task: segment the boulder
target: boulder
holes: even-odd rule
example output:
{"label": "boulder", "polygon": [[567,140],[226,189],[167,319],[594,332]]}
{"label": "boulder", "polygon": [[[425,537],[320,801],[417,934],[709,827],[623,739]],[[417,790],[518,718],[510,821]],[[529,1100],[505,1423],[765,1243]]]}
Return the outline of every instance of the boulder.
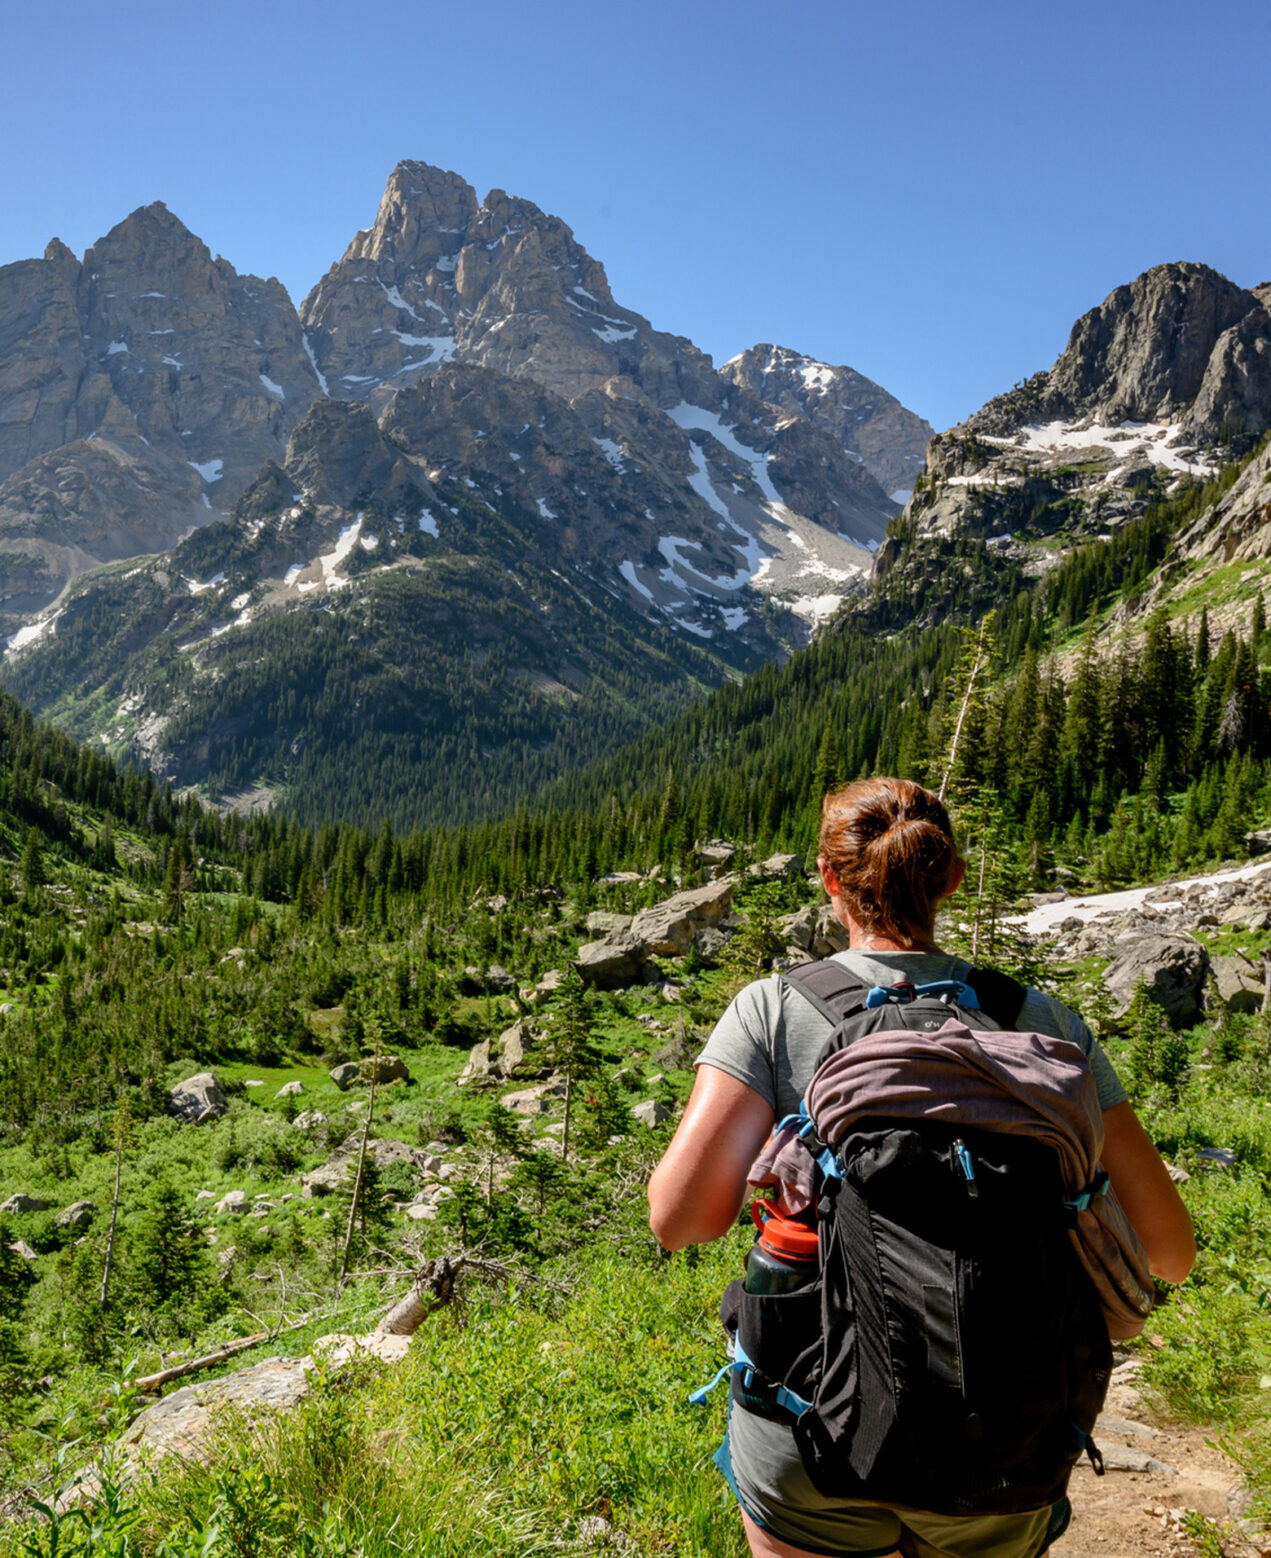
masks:
{"label": "boulder", "polygon": [[762,862],[752,865],[749,869],[749,874],[768,880],[797,881],[805,875],[804,862],[801,856],[783,853],[775,853]]}
{"label": "boulder", "polygon": [[811,943],[807,949],[815,958],[822,959],[848,947],[848,932],[827,903],[817,911]]}
{"label": "boulder", "polygon": [[359,1068],[361,1078],[368,1082],[373,1079],[379,1084],[409,1080],[409,1071],[405,1063],[400,1057],[383,1055],[364,1060]]}
{"label": "boulder", "polygon": [[279,1098],[297,1096],[304,1093],[304,1085],[298,1078],[281,1085],[274,1097]]}
{"label": "boulder", "polygon": [[1144,985],[1148,995],[1165,1013],[1175,1028],[1189,1027],[1199,1019],[1209,961],[1206,948],[1188,935],[1149,932],[1145,934],[1130,933],[1118,939],[1118,953],[1104,972],[1104,983],[1113,997],[1118,1011],[1124,1013],[1128,1008],[1140,983]]}
{"label": "boulder", "polygon": [[487,989],[496,994],[505,994],[516,988],[516,980],[514,975],[504,967],[497,965],[492,965],[487,971],[485,976]]}
{"label": "boulder", "polygon": [[361,1068],[356,1062],[346,1062],[332,1067],[329,1073],[330,1080],[342,1091],[346,1090],[352,1086],[361,1078]]}
{"label": "boulder", "polygon": [[1221,956],[1211,960],[1211,969],[1219,998],[1228,1011],[1239,1013],[1253,1013],[1261,1010],[1265,989],[1259,970],[1252,968],[1244,959],[1234,956]]}
{"label": "boulder", "polygon": [[315,1110],[309,1110],[298,1115],[292,1123],[294,1127],[303,1131],[309,1131],[328,1124],[328,1118],[323,1112]]}
{"label": "boulder", "polygon": [[644,940],[628,929],[580,947],[575,959],[575,966],[586,984],[602,990],[624,988],[641,981],[644,967],[650,956],[650,948]]}
{"label": "boulder", "polygon": [[636,915],[630,934],[641,939],[653,954],[660,956],[679,956],[690,950],[697,929],[707,926],[718,926],[728,915],[732,906],[733,882],[725,879],[679,893]]}
{"label": "boulder", "polygon": [[[352,1181],[355,1176],[362,1135],[356,1131],[349,1135],[324,1164],[302,1177],[304,1198],[321,1197]],[[428,1154],[401,1141],[390,1139],[370,1139],[367,1143],[367,1156],[381,1168],[402,1162],[421,1174],[433,1159]]]}
{"label": "boulder", "polygon": [[74,1203],[61,1211],[55,1219],[57,1226],[79,1229],[89,1226],[98,1208],[91,1200],[82,1200]]}
{"label": "boulder", "polygon": [[228,1113],[228,1101],[212,1072],[203,1072],[195,1075],[178,1084],[170,1092],[170,1111],[184,1123],[205,1124]]}
{"label": "boulder", "polygon": [[1246,834],[1244,838],[1245,847],[1250,855],[1255,856],[1271,852],[1271,829],[1259,829]]}
{"label": "boulder", "polygon": [[10,1243],[8,1248],[25,1260],[32,1261],[38,1258],[37,1252],[24,1240],[19,1239]]}
{"label": "boulder", "polygon": [[650,1128],[660,1125],[671,1117],[671,1110],[660,1101],[650,1099],[632,1107],[631,1114],[636,1121]]}
{"label": "boulder", "polygon": [[492,1056],[493,1040],[487,1039],[481,1041],[473,1047],[463,1068],[456,1079],[456,1086],[465,1086],[470,1083],[490,1076],[492,1069]]}
{"label": "boulder", "polygon": [[629,929],[633,922],[633,916],[605,911],[593,911],[587,915],[584,924],[588,933],[597,937],[606,937]]}
{"label": "boulder", "polygon": [[52,1203],[23,1193],[15,1193],[0,1205],[0,1213],[9,1215],[41,1212],[51,1209]]}
{"label": "boulder", "polygon": [[528,1023],[523,1020],[519,1020],[500,1035],[497,1041],[498,1055],[498,1070],[503,1077],[510,1077],[518,1071],[526,1069],[528,1054],[534,1043],[534,1035]]}
{"label": "boulder", "polygon": [[546,973],[531,990],[531,999],[536,1003],[543,1001],[556,993],[559,989],[563,973],[558,969],[552,969]]}
{"label": "boulder", "polygon": [[224,1215],[229,1214],[242,1215],[247,1209],[247,1194],[241,1190],[232,1190],[224,1195],[217,1203],[214,1210],[217,1215]]}
{"label": "boulder", "polygon": [[500,1101],[504,1107],[515,1112],[529,1116],[548,1113],[556,1101],[565,1098],[565,1085],[562,1081],[551,1080],[534,1087],[505,1095]]}
{"label": "boulder", "polygon": [[716,927],[708,926],[695,933],[694,946],[696,953],[704,962],[709,963],[717,960],[734,936],[735,932],[725,927]]}
{"label": "boulder", "polygon": [[782,917],[778,922],[778,929],[788,945],[806,951],[811,947],[818,923],[819,909],[815,906],[810,905]]}

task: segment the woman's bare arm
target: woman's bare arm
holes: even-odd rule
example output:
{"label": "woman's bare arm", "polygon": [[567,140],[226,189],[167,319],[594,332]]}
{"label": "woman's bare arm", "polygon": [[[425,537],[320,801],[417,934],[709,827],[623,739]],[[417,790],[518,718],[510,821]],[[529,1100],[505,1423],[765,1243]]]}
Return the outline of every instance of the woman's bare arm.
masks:
{"label": "woman's bare arm", "polygon": [[1103,1162],[1126,1215],[1146,1247],[1153,1274],[1173,1284],[1184,1281],[1195,1262],[1196,1250],[1192,1222],[1162,1159],[1128,1101],[1103,1111],[1105,1142]]}
{"label": "woman's bare arm", "polygon": [[698,1069],[693,1090],[675,1135],[649,1182],[650,1226],[661,1244],[672,1251],[718,1238],[736,1221],[745,1195],[746,1175],[774,1125],[774,1110],[759,1093],[722,1070],[703,1063]]}

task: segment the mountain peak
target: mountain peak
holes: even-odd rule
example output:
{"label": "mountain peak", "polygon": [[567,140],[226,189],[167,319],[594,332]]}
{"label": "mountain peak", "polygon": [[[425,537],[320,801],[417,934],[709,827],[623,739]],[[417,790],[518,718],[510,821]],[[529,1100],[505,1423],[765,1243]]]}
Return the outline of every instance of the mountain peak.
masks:
{"label": "mountain peak", "polygon": [[459,240],[479,208],[475,190],[457,174],[419,161],[400,161],[389,176],[373,227],[357,234],[346,252],[344,259],[365,259],[397,265],[423,266],[458,248]]}

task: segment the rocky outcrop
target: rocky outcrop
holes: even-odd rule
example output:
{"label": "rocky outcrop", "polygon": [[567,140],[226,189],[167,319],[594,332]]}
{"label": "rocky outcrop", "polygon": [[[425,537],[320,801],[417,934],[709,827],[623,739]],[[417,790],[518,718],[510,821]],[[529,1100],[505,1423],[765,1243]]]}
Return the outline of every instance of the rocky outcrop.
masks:
{"label": "rocky outcrop", "polygon": [[53,1204],[40,1198],[31,1196],[21,1191],[12,1195],[0,1205],[0,1215],[21,1215],[49,1210]]}
{"label": "rocky outcrop", "polygon": [[82,1230],[90,1225],[98,1210],[96,1204],[90,1200],[79,1200],[59,1212],[55,1220],[58,1226]]}
{"label": "rocky outcrop", "polygon": [[1199,1020],[1203,1006],[1203,994],[1209,959],[1204,946],[1188,936],[1160,934],[1131,937],[1104,972],[1104,982],[1121,1012],[1127,1010],[1140,986],[1165,1013],[1175,1028],[1189,1027]]}
{"label": "rocky outcrop", "polygon": [[207,1124],[227,1113],[230,1104],[212,1072],[203,1072],[190,1077],[173,1087],[170,1096],[170,1110],[181,1122],[193,1124]]}
{"label": "rocky outcrop", "polygon": [[640,981],[651,954],[648,944],[629,930],[622,930],[581,946],[575,956],[574,963],[585,983],[601,990],[624,988]]}
{"label": "rocky outcrop", "polygon": [[906,502],[916,476],[923,468],[926,446],[935,429],[876,383],[849,367],[830,365],[783,347],[760,343],[722,365],[721,375],[785,412],[803,417],[835,438],[849,458],[857,460],[892,498]]}
{"label": "rocky outcrop", "polygon": [[689,950],[698,929],[718,926],[731,912],[734,883],[728,879],[721,879],[701,887],[682,892],[636,915],[631,926],[630,935],[644,943],[653,954],[660,956],[680,956]]}
{"label": "rocky outcrop", "polygon": [[[897,620],[905,594],[921,591],[937,616],[942,604],[931,588],[930,575],[947,565],[947,544],[979,539],[993,548],[988,561],[1036,572],[1054,563],[1054,545],[1040,558],[1033,543],[1054,535],[1075,543],[1106,535],[1190,478],[1212,476],[1223,440],[1244,449],[1271,424],[1271,316],[1264,300],[1203,265],[1182,263],[1157,266],[1115,292],[1075,323],[1068,345],[1053,366],[991,401],[963,423],[933,438],[907,514],[875,561],[874,577],[885,586],[887,622]],[[1231,550],[1249,535],[1263,502],[1244,505],[1238,535],[1226,524],[1208,528],[1202,545]]]}
{"label": "rocky outcrop", "polygon": [[[359,1131],[350,1134],[324,1164],[302,1177],[304,1198],[321,1197],[352,1183],[356,1172],[362,1137]],[[380,1168],[403,1163],[420,1175],[435,1171],[436,1161],[433,1155],[397,1140],[372,1138],[367,1141],[367,1156]]]}

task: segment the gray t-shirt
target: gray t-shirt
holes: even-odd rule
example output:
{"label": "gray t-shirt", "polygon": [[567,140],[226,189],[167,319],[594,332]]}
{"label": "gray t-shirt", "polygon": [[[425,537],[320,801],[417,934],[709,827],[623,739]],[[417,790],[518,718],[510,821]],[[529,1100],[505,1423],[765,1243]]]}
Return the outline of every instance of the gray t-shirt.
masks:
{"label": "gray t-shirt", "polygon": [[[754,982],[742,990],[721,1017],[694,1064],[709,1064],[737,1078],[765,1098],[773,1107],[778,1120],[798,1109],[829,1031],[827,1021],[798,993],[775,976]],[[1126,1094],[1108,1058],[1083,1020],[1055,998],[1029,987],[1017,1023],[1018,1031],[1034,1031],[1075,1042],[1088,1057],[1101,1108],[1106,1110],[1126,1100]],[[972,965],[950,954],[847,951],[835,954],[834,959],[865,984],[887,986],[905,979],[917,984],[946,979],[965,979]]]}

